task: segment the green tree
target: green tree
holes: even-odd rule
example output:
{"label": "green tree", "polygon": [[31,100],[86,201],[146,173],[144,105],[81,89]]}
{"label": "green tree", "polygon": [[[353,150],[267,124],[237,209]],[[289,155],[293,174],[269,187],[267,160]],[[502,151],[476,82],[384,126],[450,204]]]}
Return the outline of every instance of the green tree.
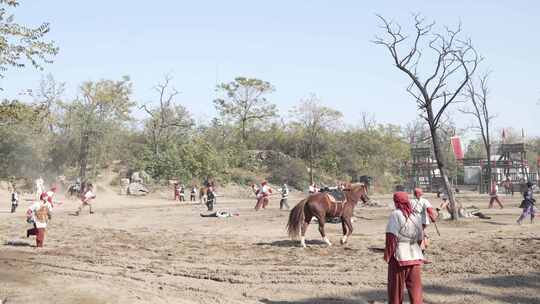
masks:
{"label": "green tree", "polygon": [[217,86],[217,89],[224,97],[215,99],[214,102],[216,108],[222,117],[233,120],[239,127],[241,136],[241,142],[246,142],[248,136],[247,132],[252,125],[257,122],[261,122],[276,116],[277,112],[276,105],[269,102],[264,96],[274,91],[274,87],[268,82],[253,78],[237,77],[234,81],[227,83],[223,83]]}
{"label": "green tree", "polygon": [[44,40],[45,35],[49,32],[50,28],[49,23],[43,23],[39,26],[34,28],[26,26],[16,22],[13,14],[8,12],[9,8],[14,8],[19,5],[19,1],[13,0],[0,0],[0,77],[3,77],[5,72],[11,67],[19,68],[23,68],[29,63],[39,70],[43,70],[43,64],[52,63],[52,57],[58,53],[58,47],[52,42]]}
{"label": "green tree", "polygon": [[96,82],[90,81],[83,83],[80,88],[80,96],[70,104],[65,105],[66,114],[64,124],[71,130],[71,136],[78,144],[78,150],[77,161],[79,168],[79,175],[82,179],[86,178],[90,157],[94,159],[93,167],[96,171],[108,148],[115,145],[114,135],[120,129],[132,118],[130,117],[131,109],[135,103],[131,100],[132,88],[132,84],[129,77],[125,76],[120,81],[106,80],[101,80]]}
{"label": "green tree", "polygon": [[304,136],[304,138],[308,148],[308,158],[310,177],[310,183],[314,183],[314,169],[315,163],[318,158],[318,151],[316,151],[316,147],[320,140],[321,134],[331,128],[338,124],[342,116],[341,112],[321,105],[319,99],[313,94],[306,98],[301,100],[299,105],[295,107],[291,110],[291,114],[295,120],[296,124],[302,128]]}

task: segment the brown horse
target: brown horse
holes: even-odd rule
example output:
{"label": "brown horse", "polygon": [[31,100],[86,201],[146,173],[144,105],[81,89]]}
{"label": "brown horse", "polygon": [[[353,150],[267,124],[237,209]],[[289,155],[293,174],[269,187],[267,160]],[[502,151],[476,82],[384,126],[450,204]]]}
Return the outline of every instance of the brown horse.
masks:
{"label": "brown horse", "polygon": [[343,236],[340,243],[344,244],[347,242],[347,238],[352,234],[353,228],[351,220],[354,209],[360,199],[365,203],[369,201],[366,184],[361,183],[348,184],[344,190],[345,198],[345,202],[337,202],[332,199],[328,193],[315,193],[300,202],[291,210],[287,226],[287,230],[290,237],[296,240],[299,235],[301,240],[301,246],[305,248],[305,233],[310,222],[313,217],[317,218],[319,225],[319,231],[324,241],[330,246],[332,245],[326,236],[324,228],[327,217],[340,217],[342,222]]}

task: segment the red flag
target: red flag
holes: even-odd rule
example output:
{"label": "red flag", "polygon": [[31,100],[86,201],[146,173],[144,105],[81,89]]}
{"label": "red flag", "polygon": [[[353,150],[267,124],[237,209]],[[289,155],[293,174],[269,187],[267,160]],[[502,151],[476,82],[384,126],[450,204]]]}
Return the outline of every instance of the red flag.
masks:
{"label": "red flag", "polygon": [[463,160],[464,156],[463,150],[461,144],[460,137],[458,136],[452,136],[451,138],[451,142],[453,149],[455,157],[458,160]]}

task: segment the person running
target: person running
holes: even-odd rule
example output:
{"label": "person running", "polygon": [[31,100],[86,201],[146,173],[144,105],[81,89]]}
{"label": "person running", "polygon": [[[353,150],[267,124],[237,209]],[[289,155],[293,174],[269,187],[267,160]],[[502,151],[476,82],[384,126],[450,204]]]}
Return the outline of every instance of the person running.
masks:
{"label": "person running", "polygon": [[532,224],[534,220],[536,210],[535,206],[535,202],[536,202],[533,195],[533,183],[529,182],[527,184],[527,189],[523,194],[523,198],[524,198],[520,206],[522,209],[522,213],[518,219],[517,222],[520,226],[521,225],[523,220],[528,216],[530,215],[530,219],[531,223]]}
{"label": "person running", "polygon": [[48,200],[46,193],[41,193],[40,200],[34,203],[28,208],[27,213],[27,223],[33,224],[33,228],[27,230],[27,238],[34,234],[36,237],[36,247],[43,247],[45,236],[45,232],[48,222],[52,216],[52,204]]}
{"label": "person running", "polygon": [[494,179],[491,184],[490,197],[489,205],[488,207],[489,209],[493,208],[494,202],[497,202],[500,207],[500,209],[503,209],[503,206],[500,200],[498,195],[499,189],[499,187],[496,181]]}
{"label": "person running", "polygon": [[414,212],[406,192],[396,192],[393,196],[393,200],[396,208],[391,214],[386,229],[386,242],[384,255],[384,259],[388,264],[388,280],[387,282],[388,304],[399,304],[403,303],[403,299],[404,289],[407,288],[411,304],[423,304],[423,291],[421,277],[421,269],[424,262],[424,258],[420,244],[423,238],[422,222],[420,216]]}
{"label": "person running", "polygon": [[422,250],[425,250],[429,244],[428,236],[425,232],[426,227],[432,222],[435,222],[437,215],[429,201],[423,197],[423,192],[421,188],[414,188],[414,198],[415,199],[411,200],[411,205],[413,212],[420,216],[424,237],[421,246]]}
{"label": "person running", "polygon": [[96,198],[96,196],[94,192],[93,191],[93,185],[90,183],[88,183],[85,188],[86,189],[84,194],[80,197],[81,203],[78,209],[75,213],[76,216],[80,215],[81,210],[82,211],[83,207],[88,206],[89,208],[89,213],[93,215],[94,212],[92,208],[92,200]]}
{"label": "person running", "polygon": [[196,186],[192,186],[190,194],[190,200],[191,202],[195,202],[196,200],[196,196],[197,190]]}
{"label": "person running", "polygon": [[15,187],[13,187],[11,195],[11,213],[14,213],[16,210],[18,206],[19,198],[19,194]]}
{"label": "person running", "polygon": [[290,208],[288,204],[288,200],[289,190],[287,184],[283,184],[281,191],[280,210],[282,210],[285,206],[287,209],[291,209]]}

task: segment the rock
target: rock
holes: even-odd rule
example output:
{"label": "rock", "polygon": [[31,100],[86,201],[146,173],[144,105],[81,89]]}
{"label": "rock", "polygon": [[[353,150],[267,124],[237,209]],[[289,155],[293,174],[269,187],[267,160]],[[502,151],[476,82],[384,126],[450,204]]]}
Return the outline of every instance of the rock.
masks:
{"label": "rock", "polygon": [[127,188],[127,194],[130,195],[139,196],[143,196],[149,193],[149,190],[141,183],[137,183],[133,182],[129,184]]}

